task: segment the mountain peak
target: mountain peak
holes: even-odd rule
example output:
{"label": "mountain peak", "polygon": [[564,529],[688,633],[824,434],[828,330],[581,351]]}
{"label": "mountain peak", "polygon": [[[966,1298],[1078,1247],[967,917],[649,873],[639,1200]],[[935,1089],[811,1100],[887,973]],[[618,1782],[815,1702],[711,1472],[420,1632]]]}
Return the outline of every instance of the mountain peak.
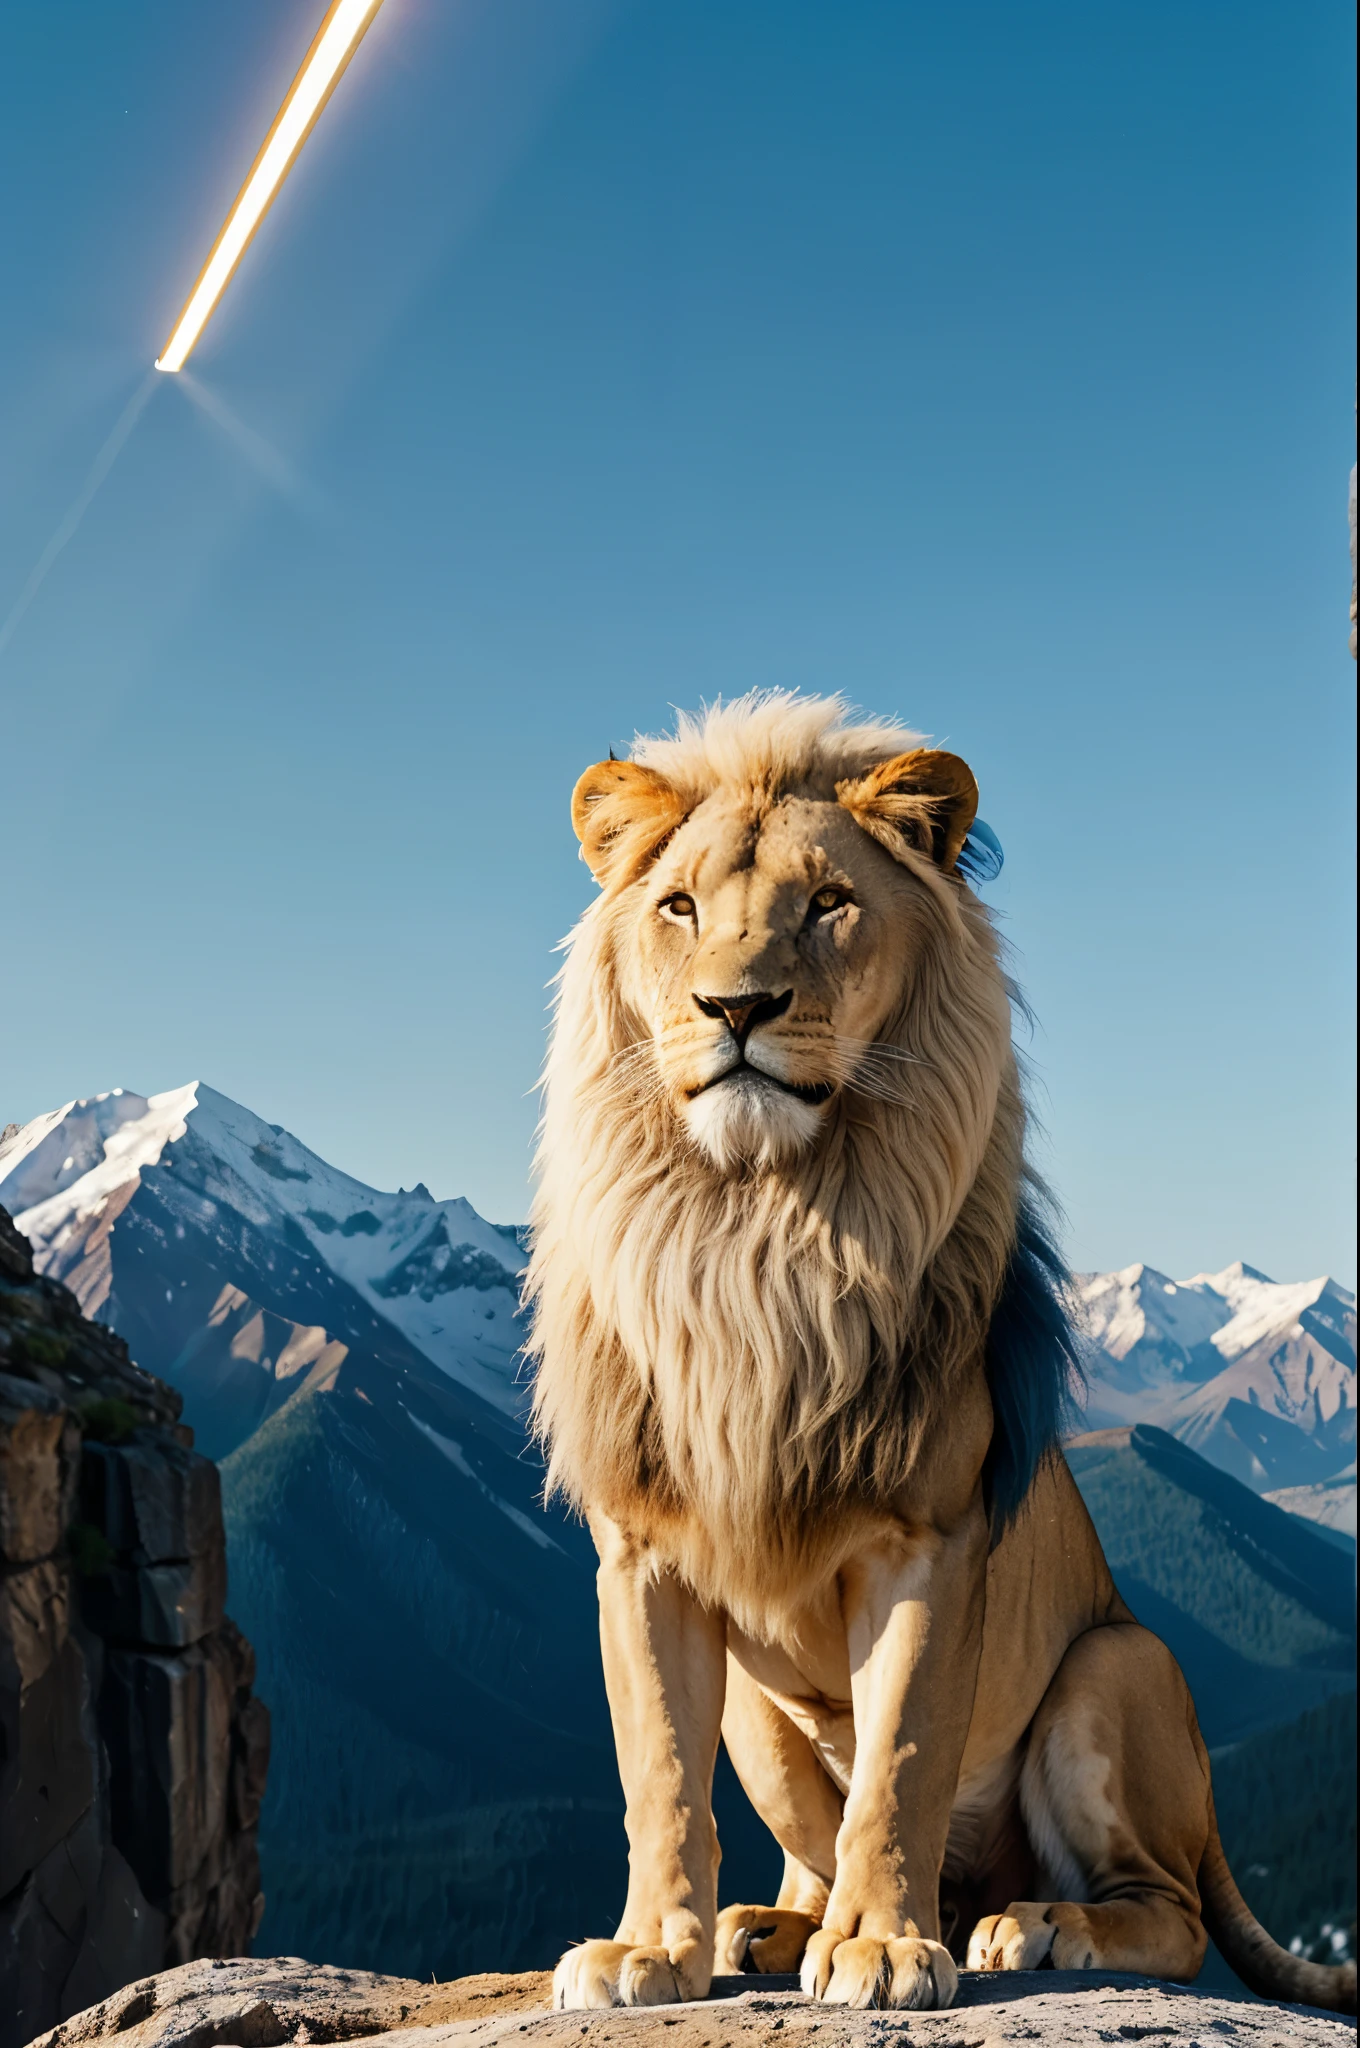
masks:
{"label": "mountain peak", "polygon": [[[1240,1259],[1221,1270],[1174,1281],[1143,1263],[1080,1278],[1079,1296],[1085,1324],[1089,1422],[1094,1426],[1152,1424],[1168,1430],[1256,1490],[1326,1488],[1354,1452],[1357,1395],[1354,1297],[1328,1277],[1281,1284]],[[1319,1495],[1319,1509],[1335,1520],[1336,1500]]]}
{"label": "mountain peak", "polygon": [[[346,1342],[387,1325],[426,1359],[502,1410],[519,1408],[517,1291],[524,1260],[519,1245],[488,1223],[462,1198],[437,1204],[424,1184],[392,1194],[374,1190],[325,1162],[281,1125],[272,1123],[197,1080],[154,1096],[119,1089],[68,1103],[20,1128],[0,1150],[0,1195],[33,1245],[38,1266],[74,1287],[88,1315],[101,1313],[112,1296],[142,1288],[131,1261],[131,1239],[139,1233],[142,1261],[159,1238],[200,1245],[199,1266],[236,1286],[248,1242],[260,1285],[245,1291],[274,1300],[281,1276],[294,1291],[290,1313],[298,1323],[324,1325]],[[175,1323],[184,1307],[172,1276],[159,1312],[161,1323]],[[233,1246],[231,1271],[222,1261]]]}
{"label": "mountain peak", "polygon": [[1200,1273],[1182,1284],[1189,1286],[1206,1286],[1226,1296],[1230,1289],[1244,1281],[1271,1286],[1276,1284],[1268,1275],[1240,1260],[1236,1260],[1216,1274]]}

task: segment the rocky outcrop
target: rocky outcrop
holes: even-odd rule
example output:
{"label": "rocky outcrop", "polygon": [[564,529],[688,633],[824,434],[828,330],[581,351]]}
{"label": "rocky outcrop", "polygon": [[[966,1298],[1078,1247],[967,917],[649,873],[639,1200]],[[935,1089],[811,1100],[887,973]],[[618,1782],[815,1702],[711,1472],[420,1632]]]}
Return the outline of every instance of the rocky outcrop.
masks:
{"label": "rocky outcrop", "polygon": [[268,1711],[252,1696],[253,1654],[224,1611],[226,1556],[216,1467],[194,1452],[177,1393],[132,1364],[123,1341],[85,1318],[65,1287],[35,1274],[28,1245],[0,1209],[0,2048],[11,2048],[135,1978],[196,1957],[243,1954],[262,1913],[256,1831],[268,1757]]}
{"label": "rocky outcrop", "polygon": [[963,1973],[955,2006],[941,2013],[850,2011],[803,1998],[787,1978],[718,1978],[709,2001],[678,2006],[553,2013],[548,1972],[468,1977],[439,1986],[285,1959],[196,1964],[138,1983],[44,2035],[32,2048],[76,2048],[116,2036],[120,2048],[277,2048],[283,2043],[380,2042],[391,2048],[592,2048],[772,2048],[985,2048],[1023,2042],[1027,2048],[1094,2048],[1154,2038],[1169,2048],[1214,2041],[1218,2048],[1353,2048],[1356,2023],[1309,2010],[1216,1997],[1150,1979],[1093,1972]]}
{"label": "rocky outcrop", "polygon": [[488,1973],[441,1985],[283,1958],[270,1960],[201,1961],[122,1988],[118,1993],[49,2031],[32,2048],[68,2048],[117,2036],[119,2048],[202,2048],[229,2041],[237,2048],[270,2048],[285,2042],[328,2043],[380,2037],[396,2030],[548,2010],[552,1981],[548,1971],[519,1974]]}

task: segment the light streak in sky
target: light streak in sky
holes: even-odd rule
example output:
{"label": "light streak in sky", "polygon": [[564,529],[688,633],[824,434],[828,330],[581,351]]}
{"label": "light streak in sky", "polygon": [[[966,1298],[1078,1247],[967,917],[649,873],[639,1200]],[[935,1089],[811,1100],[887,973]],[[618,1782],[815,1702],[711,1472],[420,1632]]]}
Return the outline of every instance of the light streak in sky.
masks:
{"label": "light streak in sky", "polygon": [[352,55],[383,0],[332,0],[312,44],[214,244],[205,265],[154,368],[163,372],[179,372],[198,340],[214,308]]}
{"label": "light streak in sky", "polygon": [[19,623],[58,557],[74,535],[91,503],[108,475],[156,386],[155,376],[149,372],[122,412],[94,461],[79,494],[63,518],[43,552],[0,629],[0,654],[4,651]]}

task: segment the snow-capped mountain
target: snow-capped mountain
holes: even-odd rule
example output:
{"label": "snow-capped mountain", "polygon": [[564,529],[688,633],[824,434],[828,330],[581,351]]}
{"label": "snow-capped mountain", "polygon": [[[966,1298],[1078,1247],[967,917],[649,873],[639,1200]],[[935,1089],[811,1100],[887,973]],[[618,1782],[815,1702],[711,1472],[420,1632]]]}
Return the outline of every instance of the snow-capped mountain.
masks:
{"label": "snow-capped mountain", "polygon": [[1314,1488],[1336,1479],[1354,1459],[1357,1391],[1355,1296],[1328,1278],[1282,1284],[1239,1262],[1221,1272],[1175,1281],[1145,1264],[1080,1279],[1079,1292],[1087,1336],[1088,1424],[1095,1428],[1139,1421],[1155,1423],[1258,1491]]}
{"label": "snow-capped mountain", "polygon": [[435,1202],[424,1187],[381,1194],[329,1165],[287,1133],[200,1082],[148,1097],[117,1089],[43,1115],[0,1140],[0,1197],[32,1244],[39,1268],[71,1286],[86,1313],[118,1327],[151,1369],[177,1381],[218,1353],[221,1369],[253,1359],[280,1383],[317,1363],[328,1346],[407,1347],[506,1414],[518,1411],[524,1396],[516,1381],[518,1276],[525,1260],[513,1230],[487,1224],[464,1199]]}

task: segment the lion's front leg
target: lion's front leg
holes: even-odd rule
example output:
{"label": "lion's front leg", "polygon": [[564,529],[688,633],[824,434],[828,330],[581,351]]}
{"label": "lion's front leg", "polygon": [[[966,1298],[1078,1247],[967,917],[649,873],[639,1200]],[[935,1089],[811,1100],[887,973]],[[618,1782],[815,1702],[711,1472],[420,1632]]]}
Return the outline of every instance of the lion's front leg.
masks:
{"label": "lion's front leg", "polygon": [[809,1941],[802,1972],[804,1991],[834,2004],[947,2007],[958,1985],[954,1962],[939,1940],[939,1878],[960,1764],[972,1711],[982,1637],[987,1539],[986,1520],[979,1494],[955,1526],[885,1541],[852,1561],[842,1575],[842,1599],[851,1663],[857,1753],[837,1844],[836,1874],[821,1928]]}
{"label": "lion's front leg", "polygon": [[605,1515],[592,1511],[588,1518],[600,1559],[598,1584],[603,1665],[626,1809],[630,1878],[623,1918],[613,1940],[590,1940],[564,1954],[554,1975],[554,2003],[559,2009],[667,2003],[705,1997],[712,1979],[719,1852],[710,1798],[724,1700],[726,1659],[724,1619],[709,1612],[664,1568],[659,1570],[645,1542],[630,1536]]}

